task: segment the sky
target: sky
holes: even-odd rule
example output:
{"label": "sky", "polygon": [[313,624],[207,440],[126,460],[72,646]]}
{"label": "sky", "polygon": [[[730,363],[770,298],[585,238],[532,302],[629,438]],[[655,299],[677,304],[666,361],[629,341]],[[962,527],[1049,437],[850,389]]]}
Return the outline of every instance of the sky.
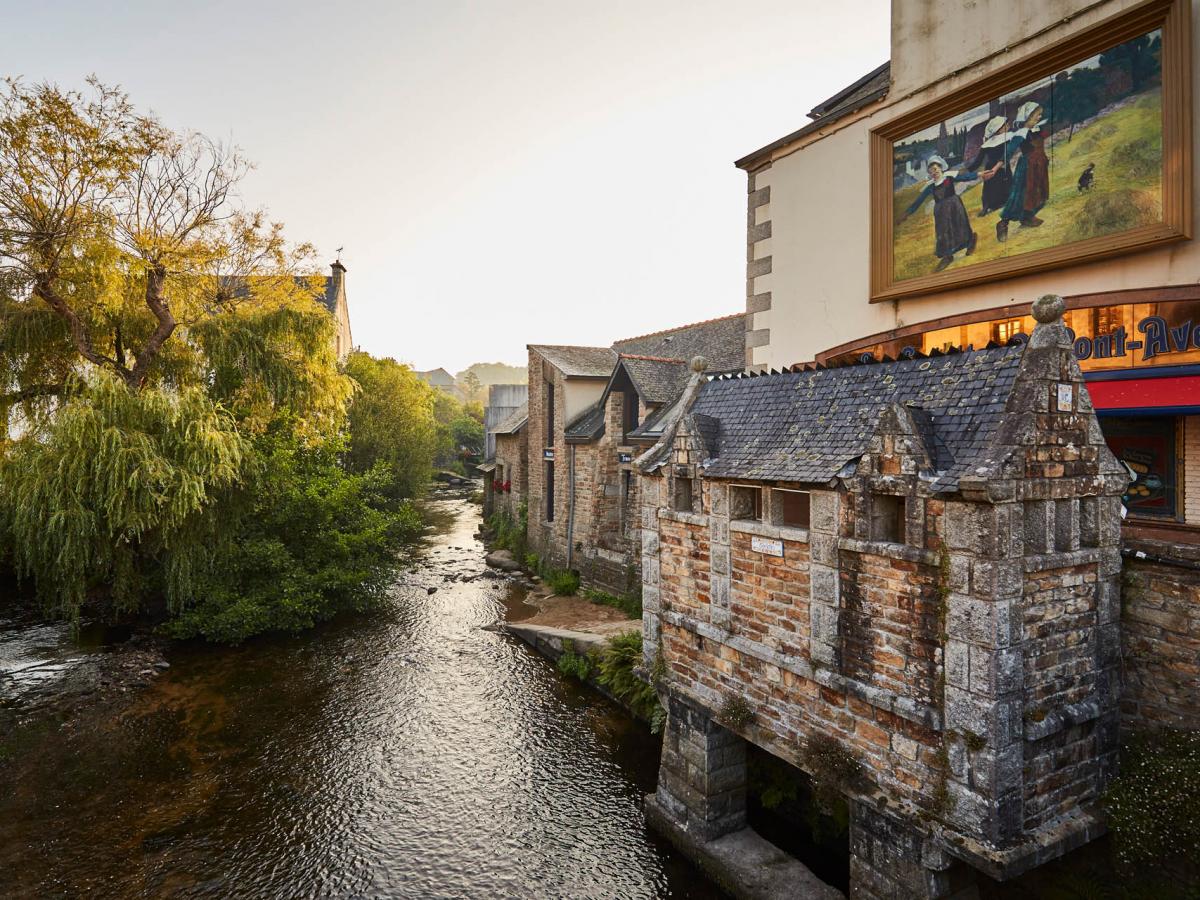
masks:
{"label": "sky", "polygon": [[[292,239],[314,243],[326,264],[342,246],[354,343],[371,354],[456,373],[474,361],[525,364],[527,343],[596,344],[745,310],[746,177],[733,161],[807,123],[806,111],[888,59],[889,0],[760,0],[753,4],[683,0],[577,0],[274,2],[45,2],[6,9],[4,72],[25,79],[81,88],[88,74],[124,88],[139,108],[151,110],[172,127],[195,130],[237,145],[257,165],[241,187],[241,202],[284,222]],[[865,177],[865,173],[831,172],[830,177]]]}

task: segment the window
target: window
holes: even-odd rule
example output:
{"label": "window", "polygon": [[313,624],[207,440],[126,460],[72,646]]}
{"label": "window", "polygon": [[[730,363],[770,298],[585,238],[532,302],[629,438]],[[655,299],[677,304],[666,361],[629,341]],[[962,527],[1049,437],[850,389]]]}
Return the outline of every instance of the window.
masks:
{"label": "window", "polygon": [[692,482],[690,478],[675,478],[673,490],[673,509],[677,511],[686,512],[693,512]]}
{"label": "window", "polygon": [[1174,518],[1178,515],[1177,462],[1177,417],[1103,417],[1100,422],[1106,441],[1117,458],[1127,464],[1138,477],[1126,489],[1123,501],[1131,516],[1164,518]]}
{"label": "window", "polygon": [[637,428],[639,424],[639,399],[637,393],[630,391],[623,392],[623,438],[627,440],[628,434]]}
{"label": "window", "polygon": [[551,382],[546,382],[545,387],[545,404],[546,410],[545,421],[546,425],[545,446],[549,447],[553,447],[555,443],[555,385]]}
{"label": "window", "polygon": [[548,522],[554,522],[555,495],[554,472],[554,463],[551,459],[545,462],[545,495],[546,505],[545,520]]}
{"label": "window", "polygon": [[871,499],[871,526],[870,533],[872,541],[899,543],[905,543],[905,497],[890,495],[874,495]]}
{"label": "window", "polygon": [[804,528],[808,528],[810,523],[810,496],[809,492],[784,489],[772,489],[771,506],[772,522],[776,525]]}
{"label": "window", "polygon": [[1000,344],[1006,344],[1013,336],[1024,333],[1023,319],[1019,318],[1009,319],[1011,320],[1000,321],[993,324],[993,340]]}
{"label": "window", "polygon": [[762,521],[762,492],[760,488],[744,486],[732,486],[730,490],[730,519]]}

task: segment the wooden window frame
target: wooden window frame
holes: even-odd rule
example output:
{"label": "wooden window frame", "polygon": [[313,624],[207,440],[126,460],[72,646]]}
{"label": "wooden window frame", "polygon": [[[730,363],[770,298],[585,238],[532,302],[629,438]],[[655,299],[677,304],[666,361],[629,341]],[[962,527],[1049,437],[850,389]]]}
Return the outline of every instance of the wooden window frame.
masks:
{"label": "wooden window frame", "polygon": [[[743,484],[730,484],[729,489],[728,503],[729,517],[732,521],[749,521],[764,522],[765,505],[764,498],[764,489],[761,485]],[[736,491],[756,491],[753,507],[755,515],[751,518],[734,515],[734,497]]]}
{"label": "wooden window frame", "polygon": [[[809,529],[811,520],[811,491],[795,488],[772,487],[769,511],[771,525],[790,528]],[[784,508],[782,499],[777,497],[778,494],[789,494],[802,495],[808,499],[808,504],[803,523],[788,522],[784,520]]]}

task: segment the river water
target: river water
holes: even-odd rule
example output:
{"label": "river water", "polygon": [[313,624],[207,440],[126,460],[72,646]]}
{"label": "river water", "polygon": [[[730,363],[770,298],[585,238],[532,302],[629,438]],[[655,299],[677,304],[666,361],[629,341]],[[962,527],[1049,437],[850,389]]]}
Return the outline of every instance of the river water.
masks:
{"label": "river water", "polygon": [[[368,897],[718,897],[700,875],[645,830],[641,798],[655,786],[658,741],[608,703],[570,681],[519,641],[483,629],[519,605],[507,583],[483,576],[482,548],[474,538],[479,507],[454,497],[427,503],[434,527],[415,567],[401,577],[384,609],[301,636],[254,641],[237,648],[175,646],[167,652],[171,667],[120,716],[89,727],[45,722],[25,740],[38,752],[21,758],[20,777],[0,797],[0,892],[3,896]],[[22,754],[20,741],[0,753]]]}

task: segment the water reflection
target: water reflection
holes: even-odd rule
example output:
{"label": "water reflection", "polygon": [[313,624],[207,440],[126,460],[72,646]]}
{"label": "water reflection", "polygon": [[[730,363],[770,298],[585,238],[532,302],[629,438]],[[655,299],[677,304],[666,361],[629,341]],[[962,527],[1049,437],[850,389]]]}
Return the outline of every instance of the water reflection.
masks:
{"label": "water reflection", "polygon": [[261,641],[236,649],[180,648],[171,654],[172,668],[122,721],[46,743],[56,748],[23,767],[21,784],[0,797],[0,881],[27,895],[82,893],[121,896],[645,897],[717,895],[694,872],[646,834],[640,811],[641,796],[653,788],[658,745],[644,730],[569,681],[519,643],[480,628],[505,614],[506,587],[485,575],[476,541],[477,509],[460,499],[432,502],[438,526],[418,568],[399,579],[392,603],[381,612],[301,637]]}

